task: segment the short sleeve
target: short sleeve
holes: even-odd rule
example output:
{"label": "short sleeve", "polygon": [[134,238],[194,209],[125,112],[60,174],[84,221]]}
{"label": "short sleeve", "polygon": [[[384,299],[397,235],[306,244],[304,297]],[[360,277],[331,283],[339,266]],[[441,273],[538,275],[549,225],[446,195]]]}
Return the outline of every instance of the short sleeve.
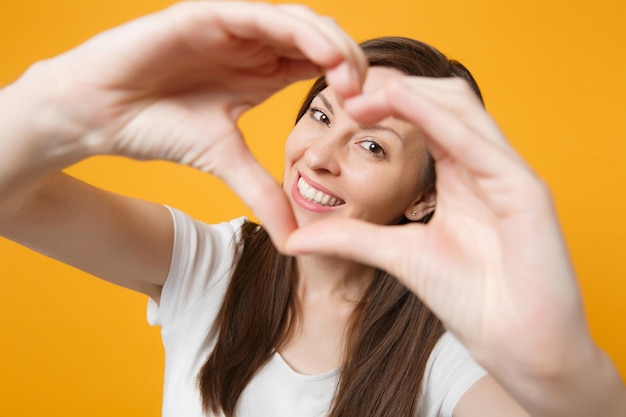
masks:
{"label": "short sleeve", "polygon": [[449,333],[445,333],[436,344],[428,361],[422,386],[422,393],[419,404],[419,417],[452,417],[454,409],[461,398],[474,383],[484,376],[486,372],[471,356],[464,346]]}
{"label": "short sleeve", "polygon": [[209,225],[195,220],[180,211],[168,207],[172,215],[174,224],[174,241],[169,272],[163,287],[159,304],[149,299],[147,315],[150,325],[159,325],[165,328],[175,323],[209,291],[222,282],[227,282],[230,276],[235,243],[238,238],[241,226],[246,219],[242,217],[231,221],[213,225]]}

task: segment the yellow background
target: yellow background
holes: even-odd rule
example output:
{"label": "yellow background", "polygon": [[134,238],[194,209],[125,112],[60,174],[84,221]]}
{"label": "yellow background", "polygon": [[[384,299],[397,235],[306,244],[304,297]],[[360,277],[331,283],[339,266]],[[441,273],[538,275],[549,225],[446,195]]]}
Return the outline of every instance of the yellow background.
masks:
{"label": "yellow background", "polygon": [[[569,0],[515,2],[480,0],[416,1],[310,0],[306,3],[321,13],[332,15],[357,41],[380,35],[406,35],[426,41],[469,66],[481,85],[488,107],[516,148],[553,188],[565,234],[579,275],[594,338],[612,357],[626,376],[626,130],[626,0],[573,1]],[[0,417],[37,416],[157,416],[160,412],[163,356],[158,329],[149,327],[145,321],[146,298],[86,276],[78,271],[36,255],[5,240],[0,241]],[[3,0],[0,10],[0,85],[10,83],[33,62],[67,50],[99,31],[171,4],[166,0],[55,0]],[[102,187],[176,206],[205,221],[218,221],[249,212],[221,183],[189,169],[163,163],[140,163],[114,158],[94,158],[69,169],[73,173]],[[249,135],[252,149],[277,178],[282,174],[282,147],[304,89],[301,83],[244,117],[243,128]]]}

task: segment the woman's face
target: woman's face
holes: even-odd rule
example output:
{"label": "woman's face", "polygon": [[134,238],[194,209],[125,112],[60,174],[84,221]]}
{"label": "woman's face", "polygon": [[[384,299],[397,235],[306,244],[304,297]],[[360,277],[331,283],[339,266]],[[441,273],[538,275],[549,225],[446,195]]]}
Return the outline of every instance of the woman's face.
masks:
{"label": "woman's face", "polygon": [[[293,129],[287,140],[284,186],[292,205],[297,221],[300,226],[325,217],[355,218],[379,224],[396,224],[421,196],[420,174],[427,163],[426,148],[417,128],[407,122],[391,117],[382,120],[375,125],[365,126],[358,124],[343,111],[331,87],[327,87],[313,100],[309,109]],[[373,67],[369,71],[364,90],[374,90],[390,77],[402,75],[398,70],[382,67]]]}

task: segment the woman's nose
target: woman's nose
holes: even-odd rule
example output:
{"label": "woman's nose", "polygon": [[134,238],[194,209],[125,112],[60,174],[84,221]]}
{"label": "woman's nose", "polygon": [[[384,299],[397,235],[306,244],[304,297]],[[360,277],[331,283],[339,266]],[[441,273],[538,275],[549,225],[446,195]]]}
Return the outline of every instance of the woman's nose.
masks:
{"label": "woman's nose", "polygon": [[328,135],[314,140],[306,150],[304,157],[305,162],[310,169],[314,171],[325,171],[334,175],[338,175],[340,172],[340,161],[342,153],[338,138],[334,137],[334,135]]}

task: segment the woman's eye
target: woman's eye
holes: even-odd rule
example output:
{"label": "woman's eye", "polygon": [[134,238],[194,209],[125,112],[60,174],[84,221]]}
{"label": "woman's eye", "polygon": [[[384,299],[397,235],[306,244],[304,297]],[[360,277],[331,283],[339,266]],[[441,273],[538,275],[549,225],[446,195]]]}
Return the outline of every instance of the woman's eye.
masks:
{"label": "woman's eye", "polygon": [[328,116],[322,111],[316,108],[309,108],[310,116],[315,120],[326,125],[330,125],[330,120]]}
{"label": "woman's eye", "polygon": [[385,157],[386,153],[383,147],[377,143],[373,141],[367,140],[360,142],[359,145],[371,153],[378,157]]}

